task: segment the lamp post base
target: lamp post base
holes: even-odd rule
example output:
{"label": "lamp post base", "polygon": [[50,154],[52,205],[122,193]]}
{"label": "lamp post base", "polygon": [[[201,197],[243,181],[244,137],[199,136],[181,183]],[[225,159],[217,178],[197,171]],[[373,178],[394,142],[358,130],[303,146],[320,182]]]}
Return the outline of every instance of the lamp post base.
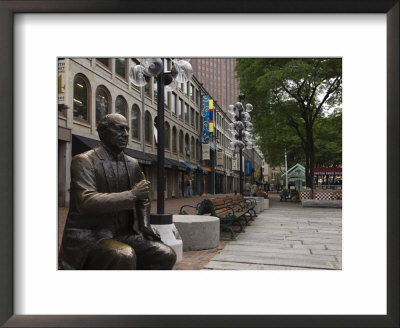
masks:
{"label": "lamp post base", "polygon": [[173,218],[172,214],[150,214],[150,222],[153,229],[157,231],[160,235],[162,242],[167,245],[174,249],[177,256],[177,261],[175,262],[180,262],[182,260],[183,252],[183,245],[182,240],[177,229],[173,223]]}
{"label": "lamp post base", "polygon": [[173,215],[171,214],[150,214],[150,222],[151,224],[162,225],[172,224],[173,222]]}

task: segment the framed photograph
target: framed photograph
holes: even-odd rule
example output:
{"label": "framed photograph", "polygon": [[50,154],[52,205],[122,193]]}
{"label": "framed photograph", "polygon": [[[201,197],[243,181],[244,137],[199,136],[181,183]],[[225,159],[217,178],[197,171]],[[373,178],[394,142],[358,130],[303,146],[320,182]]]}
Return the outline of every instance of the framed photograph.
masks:
{"label": "framed photograph", "polygon": [[[84,327],[200,326],[303,327],[353,326],[399,327],[398,251],[399,182],[399,1],[300,1],[296,0],[212,2],[158,1],[10,1],[0,1],[0,60],[3,69],[0,79],[1,127],[0,190],[0,324],[6,327],[51,327],[55,326]],[[341,57],[343,61],[343,108],[344,180],[346,184],[343,195],[343,270],[334,272],[299,271],[303,272],[261,272],[206,270],[187,272],[138,272],[134,275],[125,273],[71,272],[57,270],[57,185],[56,150],[57,58],[64,57],[173,56],[179,53],[184,57]]]}

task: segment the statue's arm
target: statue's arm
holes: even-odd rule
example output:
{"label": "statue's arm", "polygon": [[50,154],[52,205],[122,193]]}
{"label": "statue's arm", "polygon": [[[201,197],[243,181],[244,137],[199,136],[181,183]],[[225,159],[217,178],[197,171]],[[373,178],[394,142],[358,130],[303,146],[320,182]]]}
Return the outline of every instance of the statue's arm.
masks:
{"label": "statue's arm", "polygon": [[[151,205],[150,201],[148,197],[147,197],[143,199],[137,199],[135,203],[136,205],[136,212],[139,222],[139,226],[142,227],[150,227],[150,211]],[[136,164],[136,166],[134,172],[134,181],[138,182],[142,180],[143,178],[142,170],[141,170],[140,166]]]}
{"label": "statue's arm", "polygon": [[71,177],[73,192],[73,197],[75,197],[76,206],[80,213],[93,213],[98,214],[116,212],[126,210],[133,209],[135,202],[135,196],[131,190],[122,192],[108,193],[102,193],[98,192],[95,176],[95,167],[87,156],[78,156],[73,159],[71,166]]}

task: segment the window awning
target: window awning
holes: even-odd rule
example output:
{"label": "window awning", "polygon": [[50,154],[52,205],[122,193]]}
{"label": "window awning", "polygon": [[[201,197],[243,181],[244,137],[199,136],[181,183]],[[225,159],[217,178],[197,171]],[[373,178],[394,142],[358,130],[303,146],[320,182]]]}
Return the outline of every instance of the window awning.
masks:
{"label": "window awning", "polygon": [[[175,168],[182,170],[186,170],[186,167],[177,161],[175,160],[164,157],[164,168],[168,168],[171,169]],[[151,161],[153,165],[157,165],[158,161],[158,158],[156,154],[145,154],[152,159],[151,160]]]}
{"label": "window awning", "polygon": [[181,163],[191,170],[194,170],[194,168],[189,164],[184,161],[181,160],[180,163]]}
{"label": "window awning", "polygon": [[198,165],[198,169],[202,170],[204,174],[208,174],[208,173],[202,166]]}
{"label": "window awning", "polygon": [[202,168],[208,172],[212,172],[212,169],[210,167],[201,165]]}

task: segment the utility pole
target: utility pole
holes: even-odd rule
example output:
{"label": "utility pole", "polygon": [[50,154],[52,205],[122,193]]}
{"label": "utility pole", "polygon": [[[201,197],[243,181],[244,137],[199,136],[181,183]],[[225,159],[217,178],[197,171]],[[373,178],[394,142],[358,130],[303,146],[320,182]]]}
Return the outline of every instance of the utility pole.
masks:
{"label": "utility pole", "polygon": [[288,175],[287,171],[288,173],[287,164],[287,154],[285,149],[285,164],[286,180],[286,190],[288,190]]}

